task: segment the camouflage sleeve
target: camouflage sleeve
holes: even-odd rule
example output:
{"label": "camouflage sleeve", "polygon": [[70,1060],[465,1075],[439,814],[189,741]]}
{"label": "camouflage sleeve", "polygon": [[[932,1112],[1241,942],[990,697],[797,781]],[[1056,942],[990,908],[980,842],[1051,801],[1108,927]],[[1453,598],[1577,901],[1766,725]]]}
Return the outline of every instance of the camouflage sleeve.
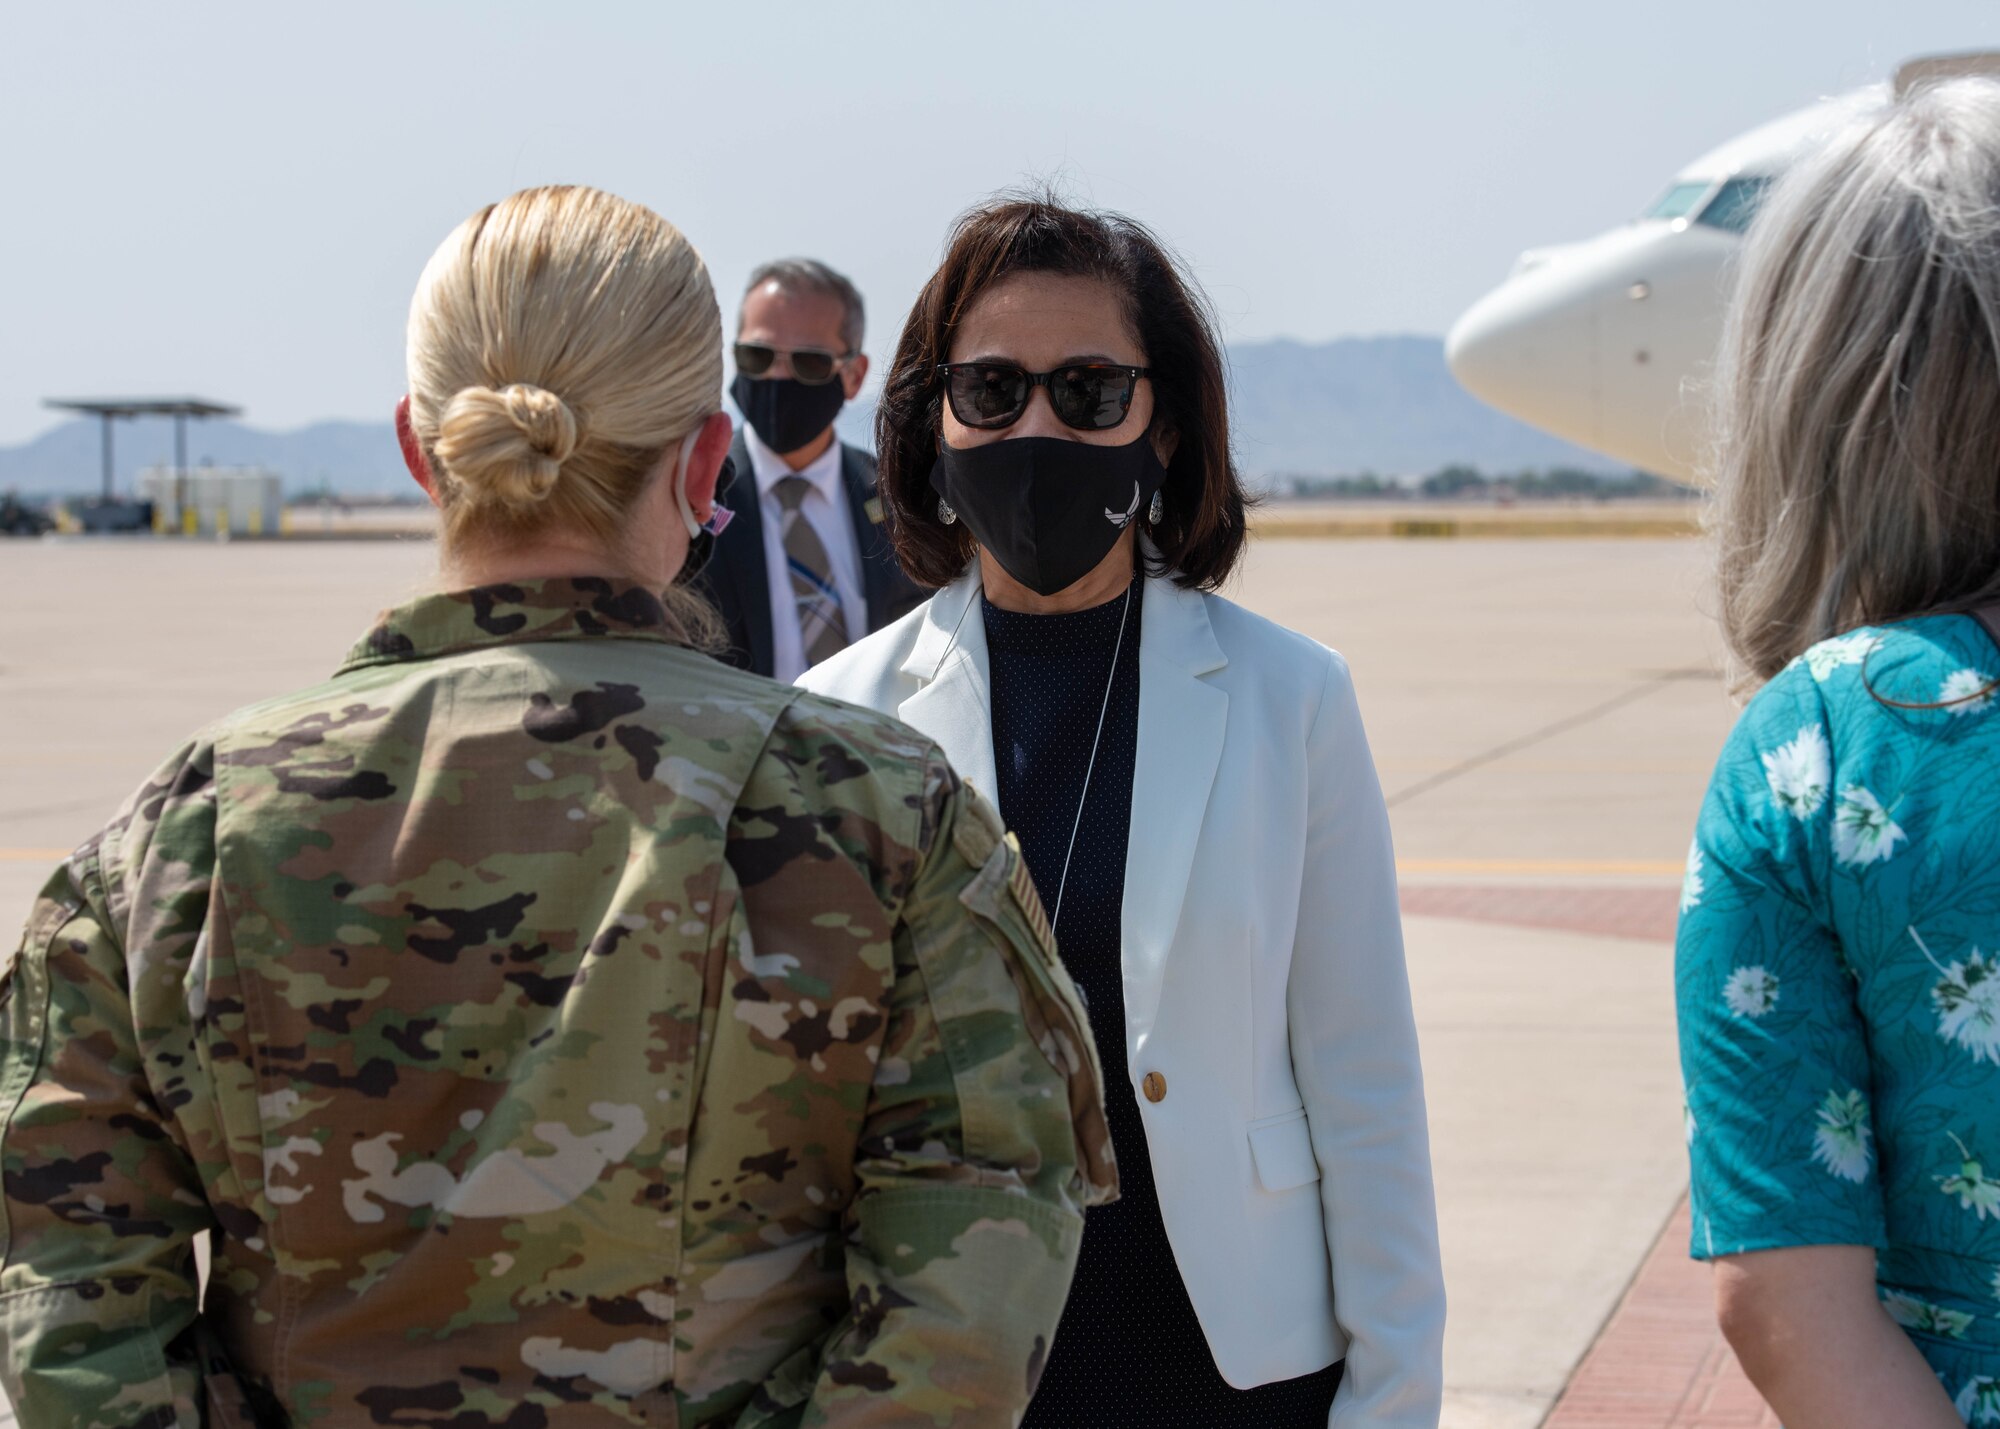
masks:
{"label": "camouflage sleeve", "polygon": [[935,833],[903,910],[895,945],[897,980],[857,1168],[859,1189],[848,1214],[847,1270],[854,1311],[831,1339],[806,1426],[934,1425],[946,1429],[1015,1424],[1032,1394],[1063,1306],[1080,1244],[1083,1207],[1115,1198],[1117,1184],[1095,1051],[1080,1001],[1056,958],[1047,923],[1017,849],[992,812],[938,760],[927,798]]}
{"label": "camouflage sleeve", "polygon": [[131,888],[168,898],[192,873],[184,864],[128,886],[105,875],[123,848],[144,849],[182,771],[142,792],[119,819],[54,874],[36,904],[0,1000],[0,1172],[4,1177],[4,1266],[0,1268],[0,1378],[24,1426],[191,1426],[203,1423],[201,1377],[194,1365],[198,1296],[192,1241],[211,1221],[199,1177],[149,1084],[131,992],[138,971],[127,962],[114,909],[124,907]]}

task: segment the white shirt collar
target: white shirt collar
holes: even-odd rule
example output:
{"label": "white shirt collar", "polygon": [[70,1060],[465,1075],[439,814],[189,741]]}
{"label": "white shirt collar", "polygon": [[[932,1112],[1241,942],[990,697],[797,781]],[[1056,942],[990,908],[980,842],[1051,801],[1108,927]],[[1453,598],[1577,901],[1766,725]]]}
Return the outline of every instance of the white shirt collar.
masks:
{"label": "white shirt collar", "polygon": [[820,456],[802,470],[793,472],[780,455],[771,450],[747,425],[743,431],[760,499],[771,499],[776,485],[784,478],[795,475],[806,479],[828,500],[838,505],[842,498],[841,463],[842,455],[841,444],[837,437]]}

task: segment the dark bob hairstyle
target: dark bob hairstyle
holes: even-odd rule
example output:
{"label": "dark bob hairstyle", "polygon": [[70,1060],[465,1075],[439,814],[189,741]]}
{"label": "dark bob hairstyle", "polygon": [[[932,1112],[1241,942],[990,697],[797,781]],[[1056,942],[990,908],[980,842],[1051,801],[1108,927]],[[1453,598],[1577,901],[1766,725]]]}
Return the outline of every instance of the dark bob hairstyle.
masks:
{"label": "dark bob hairstyle", "polygon": [[879,479],[897,558],[912,581],[936,589],[959,577],[975,554],[975,541],[963,524],[943,525],[929,478],[941,438],[942,390],[935,366],[948,360],[953,334],[977,298],[1015,272],[1043,272],[1103,279],[1118,291],[1153,376],[1156,422],[1178,437],[1163,489],[1164,518],[1149,530],[1163,569],[1184,586],[1211,590],[1221,586],[1240,558],[1246,537],[1246,499],[1230,451],[1224,363],[1207,302],[1158,240],[1142,225],[1119,214],[1071,209],[1047,197],[1002,198],[969,211],[954,226],[943,262],[923,288],[903,328],[876,415]]}

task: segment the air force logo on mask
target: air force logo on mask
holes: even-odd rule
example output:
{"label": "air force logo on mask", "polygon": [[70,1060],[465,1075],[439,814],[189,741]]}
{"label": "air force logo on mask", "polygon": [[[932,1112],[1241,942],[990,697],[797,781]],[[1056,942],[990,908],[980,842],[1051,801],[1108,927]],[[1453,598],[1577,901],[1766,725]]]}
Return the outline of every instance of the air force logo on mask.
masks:
{"label": "air force logo on mask", "polygon": [[1105,509],[1104,514],[1107,520],[1115,527],[1121,529],[1128,525],[1138,511],[1141,494],[1141,486],[1136,481],[1131,504],[1124,513],[1119,513],[1109,508]]}

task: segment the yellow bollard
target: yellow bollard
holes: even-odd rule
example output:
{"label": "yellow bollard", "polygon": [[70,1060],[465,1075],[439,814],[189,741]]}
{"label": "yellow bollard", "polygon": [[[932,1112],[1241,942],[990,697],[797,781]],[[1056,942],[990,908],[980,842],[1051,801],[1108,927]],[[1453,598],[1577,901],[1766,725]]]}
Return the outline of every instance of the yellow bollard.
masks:
{"label": "yellow bollard", "polygon": [[198,535],[198,514],[195,508],[190,505],[181,508],[181,527],[183,535],[190,536]]}
{"label": "yellow bollard", "polygon": [[262,535],[262,527],[263,523],[261,508],[253,508],[248,515],[246,525],[246,533],[252,537],[258,537]]}

